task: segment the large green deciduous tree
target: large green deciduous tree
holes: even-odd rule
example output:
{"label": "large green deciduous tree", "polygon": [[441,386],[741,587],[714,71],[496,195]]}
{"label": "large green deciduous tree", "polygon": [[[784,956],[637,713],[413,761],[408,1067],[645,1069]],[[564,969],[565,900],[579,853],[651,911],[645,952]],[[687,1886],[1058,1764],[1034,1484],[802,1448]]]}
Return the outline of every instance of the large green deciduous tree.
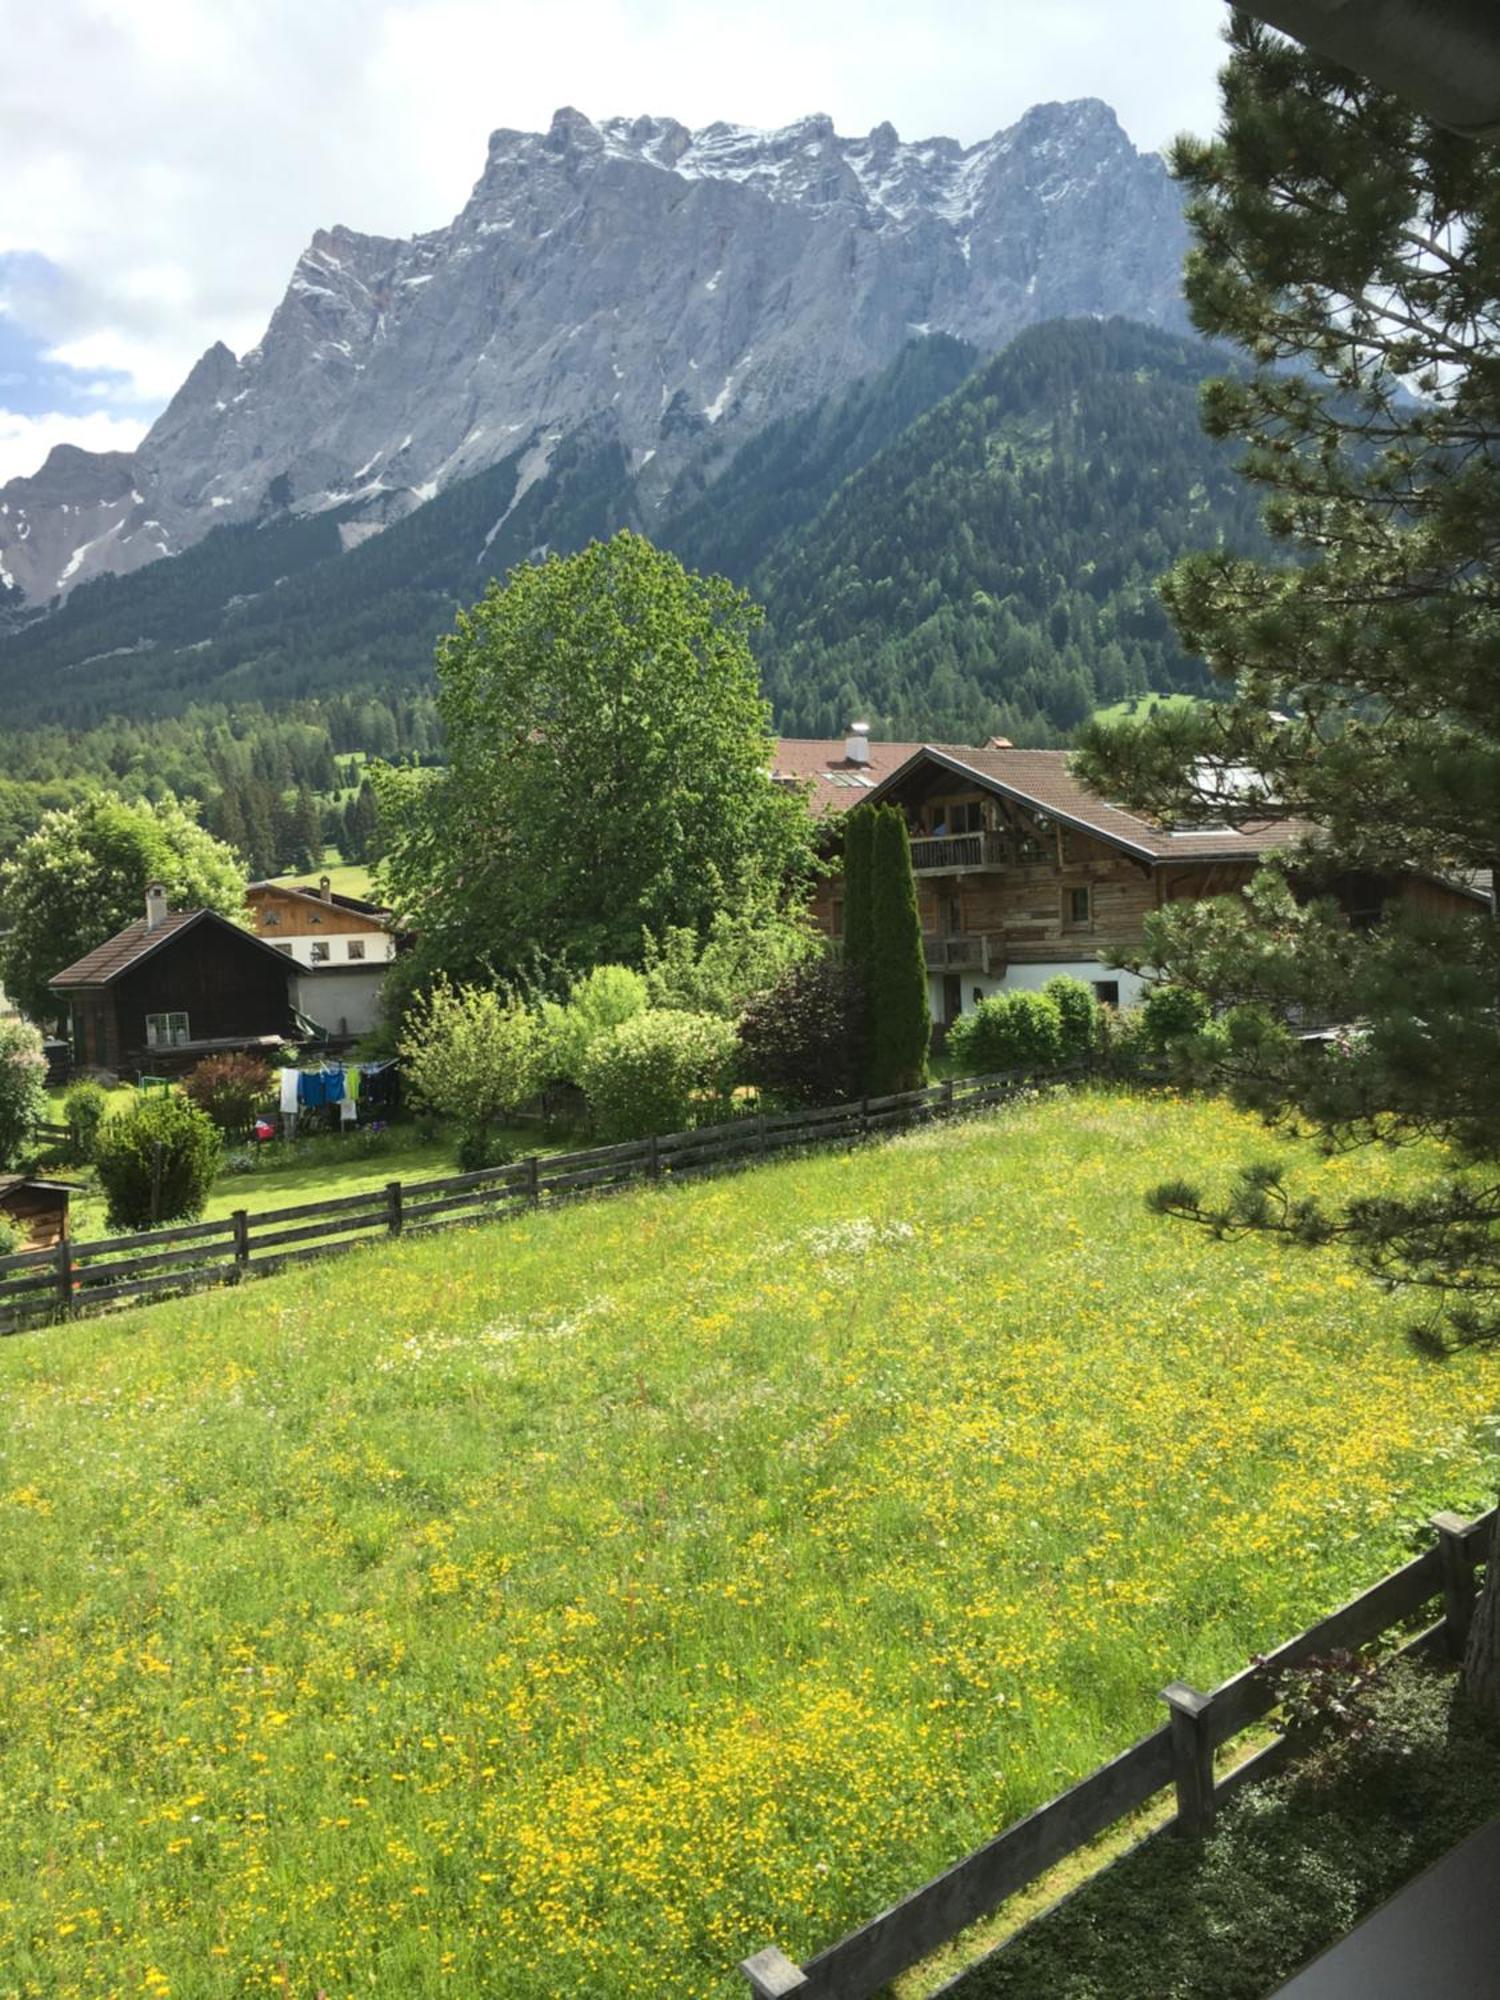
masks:
{"label": "large green deciduous tree", "polygon": [[0,869],[0,980],[23,1010],[41,1021],[55,1017],[60,1009],[48,986],[52,977],[143,913],[146,885],[160,880],[173,909],[211,909],[232,917],[243,910],[245,880],[235,853],[204,830],[176,800],[133,804],[102,794],[68,809],[49,812]]}
{"label": "large green deciduous tree", "polygon": [[[1163,1191],[1162,1205],[1230,1227],[1280,1230],[1311,1244],[1339,1238],[1381,1278],[1431,1302],[1426,1337],[1446,1343],[1500,1337],[1500,929],[1481,905],[1467,918],[1388,903],[1383,921],[1358,930],[1307,890],[1355,883],[1368,898],[1418,870],[1475,881],[1500,855],[1500,151],[1441,131],[1400,100],[1236,14],[1218,138],[1177,143],[1172,164],[1189,191],[1188,301],[1199,329],[1245,349],[1252,366],[1205,389],[1206,428],[1244,444],[1243,473],[1265,491],[1265,521],[1286,546],[1285,561],[1247,560],[1221,548],[1179,562],[1162,589],[1179,632],[1227,684],[1220,705],[1086,732],[1082,767],[1098,791],[1168,815],[1245,821],[1268,811],[1312,821],[1322,833],[1237,903],[1181,908],[1151,922],[1147,958],[1217,1004],[1242,1003],[1224,1037],[1226,1078],[1261,1109],[1309,1118],[1335,1145],[1427,1134],[1449,1144],[1455,1167],[1443,1180],[1411,1198],[1356,1199],[1340,1207],[1289,1198],[1273,1174],[1250,1173],[1228,1203],[1205,1203],[1188,1187]],[[1475,1694],[1500,1712],[1500,1586],[1476,1619],[1468,1676]],[[1299,1009],[1352,1024],[1342,1045],[1316,1055],[1274,1025]]]}
{"label": "large green deciduous tree", "polygon": [[776,881],[795,894],[811,860],[810,818],[802,798],[768,781],[773,742],[748,640],[760,614],[747,597],[722,579],[699,577],[637,535],[624,532],[572,556],[519,567],[460,617],[438,651],[439,703],[451,759],[445,774],[387,773],[382,782],[382,823],[389,827],[382,879],[402,913],[420,927],[432,965],[457,973],[486,967],[508,977],[522,961],[639,962],[644,932],[684,924],[700,931],[751,882]]}

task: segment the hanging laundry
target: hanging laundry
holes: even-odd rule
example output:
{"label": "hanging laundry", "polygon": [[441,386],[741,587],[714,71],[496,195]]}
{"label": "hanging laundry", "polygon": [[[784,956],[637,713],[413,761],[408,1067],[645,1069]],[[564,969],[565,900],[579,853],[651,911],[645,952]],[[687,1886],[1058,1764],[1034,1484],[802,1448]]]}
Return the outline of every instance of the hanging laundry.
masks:
{"label": "hanging laundry", "polygon": [[283,1068],[280,1073],[280,1093],[279,1106],[282,1113],[295,1115],[299,1107],[300,1073],[296,1068]]}
{"label": "hanging laundry", "polygon": [[345,1072],[345,1095],[348,1100],[357,1102],[360,1093],[362,1080],[362,1067],[357,1064],[347,1066]]}
{"label": "hanging laundry", "polygon": [[350,1125],[355,1123],[357,1119],[357,1103],[355,1099],[346,1095],[339,1101],[340,1125]]}

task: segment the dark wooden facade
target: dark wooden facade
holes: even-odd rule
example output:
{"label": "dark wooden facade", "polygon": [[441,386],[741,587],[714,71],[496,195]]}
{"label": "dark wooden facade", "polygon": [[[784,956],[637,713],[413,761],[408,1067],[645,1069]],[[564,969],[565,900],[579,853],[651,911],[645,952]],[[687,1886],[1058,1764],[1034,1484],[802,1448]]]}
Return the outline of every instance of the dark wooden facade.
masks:
{"label": "dark wooden facade", "polygon": [[[80,1067],[114,1072],[181,1068],[182,1055],[207,1053],[204,1044],[251,1045],[272,1036],[279,1041],[295,1039],[297,1029],[291,994],[294,965],[230,922],[209,916],[168,937],[104,982],[64,988],[69,1007],[74,1061]],[[186,1016],[186,1030],[177,1046],[153,1046],[147,1020],[153,1016]]]}

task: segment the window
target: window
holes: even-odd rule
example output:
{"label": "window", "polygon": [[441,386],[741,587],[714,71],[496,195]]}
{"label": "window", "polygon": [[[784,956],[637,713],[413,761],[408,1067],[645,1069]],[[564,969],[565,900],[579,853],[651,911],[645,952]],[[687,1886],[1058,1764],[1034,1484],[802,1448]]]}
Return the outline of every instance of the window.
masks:
{"label": "window", "polygon": [[264,928],[279,927],[280,923],[280,912],[274,908],[263,908],[261,914],[261,921]]}
{"label": "window", "polygon": [[1072,887],[1065,891],[1065,921],[1072,926],[1089,926],[1093,920],[1091,887],[1086,886]]}
{"label": "window", "polygon": [[315,964],[328,962],[330,958],[330,943],[326,940],[313,940],[310,947],[310,961]]}
{"label": "window", "polygon": [[178,1047],[189,1041],[189,1018],[185,1012],[172,1012],[146,1015],[146,1032],[148,1048],[159,1049]]}
{"label": "window", "polygon": [[361,939],[353,938],[348,941],[347,948],[347,956],[350,961],[362,961],[365,957],[365,942]]}
{"label": "window", "polygon": [[951,830],[956,834],[978,832],[983,830],[983,807],[979,800],[957,803],[950,809],[949,820]]}
{"label": "window", "polygon": [[273,949],[287,956],[293,956],[293,944],[289,941],[276,941],[273,945]]}
{"label": "window", "polygon": [[1115,980],[1102,980],[1093,982],[1093,991],[1099,1004],[1119,1009],[1119,982]]}

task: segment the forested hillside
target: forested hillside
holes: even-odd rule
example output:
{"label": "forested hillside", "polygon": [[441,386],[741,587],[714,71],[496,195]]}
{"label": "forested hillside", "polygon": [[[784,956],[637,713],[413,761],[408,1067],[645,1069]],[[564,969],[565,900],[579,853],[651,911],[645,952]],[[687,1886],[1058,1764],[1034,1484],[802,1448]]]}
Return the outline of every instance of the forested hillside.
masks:
{"label": "forested hillside", "polygon": [[1094,708],[1141,689],[1204,689],[1206,672],[1178,646],[1153,585],[1179,552],[1221,543],[1248,549],[1263,545],[1254,492],[1232,473],[1233,453],[1203,436],[1198,419],[1197,385],[1225,361],[1205,344],[1117,321],[1052,323],[1023,335],[845,484],[807,533],[777,550],[752,581],[772,615],[763,657],[766,683],[784,728],[794,734],[833,735],[857,712],[889,736],[978,740],[997,731],[1019,742],[1059,741]]}
{"label": "forested hillside", "polygon": [[[643,521],[636,487],[619,447],[601,434],[522,454],[441,494],[400,523],[342,552],[339,514],[218,531],[175,559],[79,588],[61,611],[0,641],[0,701],[11,730],[201,713],[191,737],[191,788],[208,797],[219,774],[204,709],[285,707],[363,691],[390,697],[428,682],[435,639],[491,576],[545,548],[563,552],[620,525],[640,526],[691,564],[744,582],[769,608],[760,657],[780,727],[796,734],[836,734],[856,711],[890,735],[1059,741],[1090,709],[1142,689],[1202,688],[1203,669],[1178,648],[1154,592],[1154,578],[1186,547],[1259,544],[1254,498],[1197,424],[1197,384],[1223,361],[1202,344],[1117,320],[1055,322],[1033,329],[971,374],[972,350],[941,335],[915,341],[882,373],[796,419],[775,423],[737,452],[710,488],[675,491],[665,518]],[[0,779],[69,783],[119,758],[119,731],[72,758],[13,740],[0,759]],[[181,749],[147,730],[134,743],[156,782],[183,789]],[[13,793],[0,816],[23,817],[26,801]],[[400,735],[400,751],[433,752]]]}

